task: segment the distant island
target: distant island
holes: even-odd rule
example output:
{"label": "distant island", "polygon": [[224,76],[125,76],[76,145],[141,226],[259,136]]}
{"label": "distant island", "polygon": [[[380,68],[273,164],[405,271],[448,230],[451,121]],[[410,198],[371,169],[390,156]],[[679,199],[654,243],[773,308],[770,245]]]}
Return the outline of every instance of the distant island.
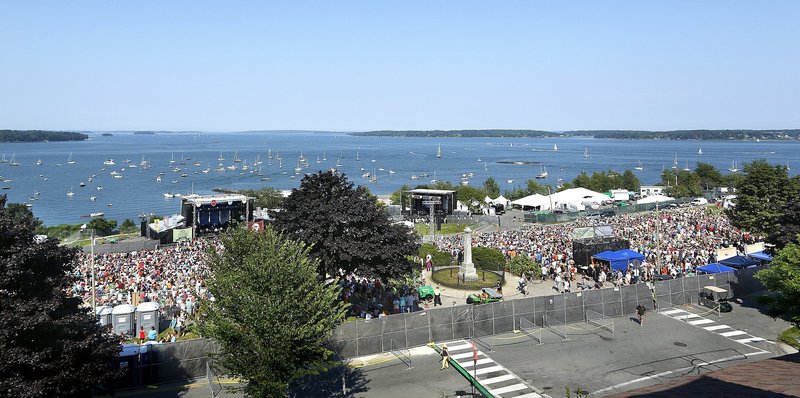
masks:
{"label": "distant island", "polygon": [[111,133],[102,133],[101,136],[108,137],[110,137],[114,135]]}
{"label": "distant island", "polygon": [[533,138],[586,136],[598,139],[637,139],[660,140],[795,140],[800,139],[800,129],[768,130],[682,130],[660,131],[622,130],[598,130],[564,131],[518,130],[504,130],[488,129],[484,130],[411,130],[404,131],[392,130],[386,130],[348,133],[353,136],[396,137],[433,137],[437,138],[474,137]]}
{"label": "distant island", "polygon": [[156,133],[152,131],[136,131],[132,133],[135,135],[155,135]]}
{"label": "distant island", "polygon": [[66,141],[80,141],[87,140],[89,136],[85,134],[73,132],[55,131],[29,130],[0,130],[0,142],[43,142]]}

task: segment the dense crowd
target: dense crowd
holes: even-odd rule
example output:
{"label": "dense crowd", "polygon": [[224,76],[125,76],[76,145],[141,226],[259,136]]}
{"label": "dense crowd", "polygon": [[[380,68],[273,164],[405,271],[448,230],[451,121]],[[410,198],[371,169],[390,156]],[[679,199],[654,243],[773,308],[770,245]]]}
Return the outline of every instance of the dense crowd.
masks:
{"label": "dense crowd", "polygon": [[[113,306],[121,304],[136,304],[146,302],[155,302],[159,303],[162,314],[173,319],[181,326],[194,317],[199,299],[203,298],[213,300],[204,283],[204,279],[209,273],[204,257],[208,248],[221,249],[221,245],[217,239],[196,239],[190,242],[184,242],[160,249],[112,253],[96,254],[94,262],[95,272],[97,306]],[[77,280],[72,287],[72,293],[81,297],[87,302],[91,302],[91,254],[81,253],[74,271]]]}
{"label": "dense crowd", "polygon": [[[758,238],[733,226],[725,215],[711,209],[695,207],[661,211],[657,215],[651,212],[626,214],[599,220],[584,219],[569,223],[549,225],[532,225],[520,229],[478,234],[473,237],[473,245],[499,249],[508,259],[517,255],[529,255],[541,268],[543,277],[559,278],[560,290],[565,290],[564,282],[576,280],[576,273],[583,273],[601,286],[608,281],[620,284],[650,280],[659,275],[676,276],[693,273],[696,267],[715,262],[716,249],[734,247],[739,251],[744,251],[744,245],[755,242]],[[644,255],[646,260],[626,273],[605,268],[598,264],[575,264],[572,251],[575,228],[611,224],[615,237],[627,239],[630,243],[630,248]],[[436,242],[439,250],[450,252],[463,251],[462,235],[441,237]]]}

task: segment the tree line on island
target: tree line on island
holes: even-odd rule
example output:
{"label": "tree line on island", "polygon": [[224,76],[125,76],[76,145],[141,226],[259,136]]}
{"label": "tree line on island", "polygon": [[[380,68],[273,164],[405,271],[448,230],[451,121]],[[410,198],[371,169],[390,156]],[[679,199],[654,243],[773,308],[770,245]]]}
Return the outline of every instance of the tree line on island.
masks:
{"label": "tree line on island", "polygon": [[403,137],[424,137],[449,138],[466,137],[477,138],[481,137],[492,138],[533,138],[589,136],[598,139],[625,139],[690,140],[787,140],[800,138],[800,129],[758,130],[718,130],[708,129],[686,130],[657,131],[637,130],[585,130],[563,131],[521,130],[485,129],[471,129],[469,130],[384,130],[349,133],[354,136]]}
{"label": "tree line on island", "polygon": [[[219,236],[225,250],[207,253],[211,274],[205,285],[217,300],[200,302],[202,336],[215,339],[223,348],[216,358],[230,376],[242,379],[244,392],[250,396],[281,397],[304,389],[309,377],[341,365],[325,342],[336,326],[344,321],[348,305],[339,299],[340,289],[336,277],[351,272],[386,282],[407,280],[412,275],[413,257],[433,252],[435,261],[445,263],[450,259],[430,245],[420,246],[420,237],[407,227],[392,222],[386,210],[366,188],[356,186],[343,175],[328,171],[305,176],[297,189],[279,203],[280,211],[273,212],[274,223],[257,233],[240,227]],[[113,380],[122,374],[112,366],[119,351],[120,340],[99,327],[90,309],[82,306],[80,298],[67,294],[77,278],[72,269],[76,251],[58,245],[57,239],[35,242],[32,233],[38,224],[28,209],[5,205],[5,197],[0,195],[0,342],[0,388],[17,396],[36,397],[48,396],[83,397],[99,386],[113,385]],[[678,192],[732,183],[738,196],[735,207],[727,212],[736,227],[765,235],[774,246],[774,264],[756,275],[770,291],[762,300],[773,314],[800,325],[800,204],[795,199],[800,192],[800,177],[789,177],[785,167],[757,161],[744,165],[744,172],[735,178],[716,174],[713,169],[700,165],[687,175],[677,171],[678,185],[671,185]],[[625,174],[606,171],[576,177],[571,183],[598,190],[619,187]],[[476,259],[512,269],[537,269],[530,258],[518,255],[508,265],[494,253],[477,253]],[[499,185],[490,179],[480,187],[454,187],[468,197],[499,195]],[[540,191],[543,187],[533,180],[519,191]],[[267,188],[264,194],[275,195],[275,191]],[[664,181],[674,177],[665,173]]]}
{"label": "tree line on island", "polygon": [[43,142],[47,141],[51,142],[60,141],[81,141],[89,139],[88,135],[82,133],[61,131],[24,130],[0,130],[0,142]]}

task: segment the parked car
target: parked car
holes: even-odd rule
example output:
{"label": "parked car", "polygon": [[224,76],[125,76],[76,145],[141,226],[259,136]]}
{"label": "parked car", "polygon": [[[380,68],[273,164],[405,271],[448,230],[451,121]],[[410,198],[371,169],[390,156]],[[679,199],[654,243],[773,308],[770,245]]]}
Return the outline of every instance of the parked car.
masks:
{"label": "parked car", "polygon": [[466,303],[469,304],[482,304],[494,302],[502,301],[503,299],[502,295],[495,290],[490,288],[483,288],[480,295],[476,294],[471,294],[467,296]]}

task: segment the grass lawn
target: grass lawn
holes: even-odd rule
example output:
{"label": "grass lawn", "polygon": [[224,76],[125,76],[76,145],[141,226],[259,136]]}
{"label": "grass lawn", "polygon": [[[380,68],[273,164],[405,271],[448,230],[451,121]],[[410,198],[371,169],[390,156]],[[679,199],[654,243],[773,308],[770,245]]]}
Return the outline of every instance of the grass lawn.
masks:
{"label": "grass lawn", "polygon": [[497,282],[501,280],[499,275],[489,271],[477,270],[478,277],[477,281],[466,282],[466,284],[462,284],[458,279],[458,268],[452,268],[435,271],[432,277],[434,282],[449,287],[468,290],[473,289],[477,290],[484,287],[496,287]]}
{"label": "grass lawn", "polygon": [[795,348],[800,349],[800,330],[796,327],[791,327],[780,334],[778,339],[783,342]]}
{"label": "grass lawn", "polygon": [[[471,226],[471,224],[446,224],[442,223],[441,226],[441,231],[436,231],[437,234],[448,234],[461,233],[467,226]],[[415,230],[418,235],[426,235],[430,234],[430,224],[415,224]]]}

